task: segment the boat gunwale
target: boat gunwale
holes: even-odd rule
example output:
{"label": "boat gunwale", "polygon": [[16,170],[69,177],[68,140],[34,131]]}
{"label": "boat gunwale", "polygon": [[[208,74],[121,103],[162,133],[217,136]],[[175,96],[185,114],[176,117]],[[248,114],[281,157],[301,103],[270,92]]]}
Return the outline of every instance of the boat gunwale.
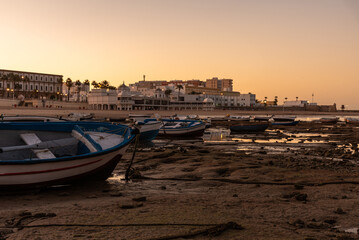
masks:
{"label": "boat gunwale", "polygon": [[[131,143],[135,138],[136,134],[132,134],[132,132],[124,130],[125,132],[124,140],[119,144],[118,144],[113,147],[103,150],[95,152],[92,152],[74,156],[66,156],[57,158],[43,159],[20,160],[0,160],[0,165],[23,165],[38,164],[56,162],[60,162],[77,160],[92,157],[101,156],[121,149]],[[56,124],[60,125],[66,123],[64,124],[71,125],[75,126],[76,125],[82,125],[86,124],[102,126],[104,125],[119,126],[110,124],[106,123],[96,122],[81,122],[76,121],[72,122],[45,122],[45,124]],[[10,123],[13,125],[22,125],[30,122],[23,122],[21,123],[14,123],[16,124]],[[121,126],[126,128],[123,129],[132,129],[128,126],[124,125],[120,125]],[[129,138],[125,138],[131,134]],[[42,124],[44,124],[43,122],[39,122]]]}

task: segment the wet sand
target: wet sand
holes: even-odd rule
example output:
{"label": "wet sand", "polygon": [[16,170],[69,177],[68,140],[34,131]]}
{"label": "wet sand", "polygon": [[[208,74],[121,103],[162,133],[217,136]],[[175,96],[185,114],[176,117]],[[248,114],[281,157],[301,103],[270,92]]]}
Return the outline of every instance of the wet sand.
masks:
{"label": "wet sand", "polygon": [[128,184],[122,180],[132,154],[133,148],[129,150],[114,172],[114,176],[104,183],[91,183],[68,187],[61,187],[21,193],[1,194],[0,199],[2,206],[0,212],[0,239],[177,239],[183,239],[187,236],[194,239],[358,239],[357,228],[359,228],[359,190],[358,161],[359,125],[307,123],[302,122],[298,126],[270,129],[263,134],[238,134],[228,136],[225,142],[193,140],[180,140],[156,139],[154,146],[139,146],[133,166],[132,179]]}

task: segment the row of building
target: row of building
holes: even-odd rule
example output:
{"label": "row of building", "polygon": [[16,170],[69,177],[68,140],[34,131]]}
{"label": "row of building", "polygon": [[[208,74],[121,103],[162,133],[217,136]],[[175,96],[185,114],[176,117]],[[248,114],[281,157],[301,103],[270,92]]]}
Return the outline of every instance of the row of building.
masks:
{"label": "row of building", "polygon": [[[256,94],[248,93],[244,94],[233,90],[233,79],[226,79],[212,78],[205,81],[197,80],[174,80],[168,81],[164,80],[148,81],[143,75],[143,80],[126,86],[124,83],[116,89],[90,89],[89,83],[77,85],[75,84],[69,88],[65,84],[61,75],[9,70],[0,69],[0,98],[12,98],[18,102],[31,101],[31,99],[40,99],[41,101],[52,100],[87,103],[89,109],[107,110],[170,110],[193,109],[203,110],[224,109],[228,109],[251,108],[265,106],[277,105],[277,101],[256,101]],[[294,101],[285,101],[283,107],[291,107],[295,106],[302,107],[310,104],[307,100],[298,100]]]}

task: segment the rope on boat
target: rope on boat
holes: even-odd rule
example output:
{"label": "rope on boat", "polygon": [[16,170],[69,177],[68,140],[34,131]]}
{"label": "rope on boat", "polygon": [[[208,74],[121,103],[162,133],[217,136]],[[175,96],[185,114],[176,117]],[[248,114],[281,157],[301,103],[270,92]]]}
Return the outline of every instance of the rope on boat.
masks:
{"label": "rope on boat", "polygon": [[139,132],[136,136],[135,144],[134,149],[130,163],[127,169],[125,175],[125,179],[127,183],[129,180],[129,173],[132,168],[132,166],[135,156],[139,140],[140,136],[140,134]]}

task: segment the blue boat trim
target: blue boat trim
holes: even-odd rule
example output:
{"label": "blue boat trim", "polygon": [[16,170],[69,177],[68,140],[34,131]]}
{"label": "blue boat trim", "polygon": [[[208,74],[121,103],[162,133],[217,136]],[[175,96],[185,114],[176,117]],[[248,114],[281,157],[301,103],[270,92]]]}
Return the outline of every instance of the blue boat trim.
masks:
{"label": "blue boat trim", "polygon": [[133,134],[131,130],[128,132],[129,127],[125,125],[114,125],[109,123],[95,122],[2,122],[0,125],[0,130],[22,130],[45,131],[55,131],[70,132],[74,129],[75,125],[77,125],[86,131],[92,131],[109,132],[124,136],[124,141],[117,145],[111,148],[92,153],[86,153],[81,155],[73,156],[66,156],[57,158],[49,159],[42,159],[20,160],[0,160],[0,165],[17,164],[34,164],[50,162],[65,161],[69,161],[91,157],[98,156],[118,150],[131,143],[135,138],[136,134]]}

